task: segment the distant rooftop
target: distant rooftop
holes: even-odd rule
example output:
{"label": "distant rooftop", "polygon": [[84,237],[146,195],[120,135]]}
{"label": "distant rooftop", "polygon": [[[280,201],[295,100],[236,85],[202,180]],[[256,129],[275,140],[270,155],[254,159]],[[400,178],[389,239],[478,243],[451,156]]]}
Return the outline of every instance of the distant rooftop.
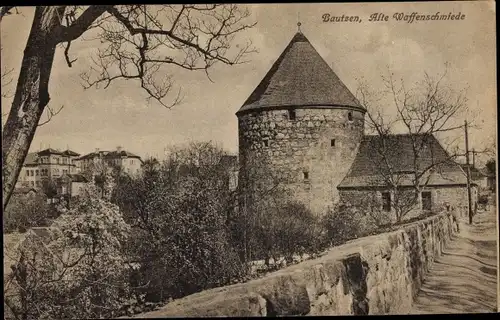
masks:
{"label": "distant rooftop", "polygon": [[124,157],[127,158],[134,158],[141,159],[141,157],[131,152],[124,150],[107,151],[101,150],[97,150],[94,152],[92,152],[82,156],[77,160],[81,160],[90,159],[97,157],[101,157],[109,159],[120,158]]}

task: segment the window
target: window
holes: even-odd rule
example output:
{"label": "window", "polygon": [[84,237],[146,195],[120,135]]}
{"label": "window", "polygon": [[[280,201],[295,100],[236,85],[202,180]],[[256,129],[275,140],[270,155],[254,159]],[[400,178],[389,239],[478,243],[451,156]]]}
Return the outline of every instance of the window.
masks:
{"label": "window", "polygon": [[296,114],[295,110],[288,110],[289,120],[295,120],[296,118]]}
{"label": "window", "polygon": [[31,172],[31,176],[34,176],[34,170],[30,170]]}
{"label": "window", "polygon": [[348,112],[348,119],[349,121],[353,121],[353,116],[352,112]]}
{"label": "window", "polygon": [[39,176],[39,170],[36,170],[36,176]]}
{"label": "window", "polygon": [[34,186],[34,181],[30,181],[30,184],[33,188]]}
{"label": "window", "polygon": [[303,178],[304,180],[308,180],[309,178],[309,172],[308,171],[304,171],[303,174]]}
{"label": "window", "polygon": [[28,170],[26,170],[26,175],[29,176],[30,176],[30,171]]}
{"label": "window", "polygon": [[331,139],[331,147],[335,147],[335,141],[336,143],[335,139]]}
{"label": "window", "polygon": [[59,164],[60,163],[60,159],[58,158],[56,158],[56,163]]}
{"label": "window", "polygon": [[63,158],[63,164],[67,164],[67,158]]}
{"label": "window", "polygon": [[41,184],[41,182],[40,181],[36,181],[36,185],[38,188]]}
{"label": "window", "polygon": [[269,147],[269,140],[263,140],[264,144],[265,147]]}
{"label": "window", "polygon": [[427,191],[426,192],[422,192],[421,197],[422,195],[422,210],[427,211],[431,211],[432,207],[431,194],[431,192]]}
{"label": "window", "polygon": [[391,211],[391,200],[390,193],[388,192],[383,192],[382,195],[382,206],[384,211],[389,212]]}

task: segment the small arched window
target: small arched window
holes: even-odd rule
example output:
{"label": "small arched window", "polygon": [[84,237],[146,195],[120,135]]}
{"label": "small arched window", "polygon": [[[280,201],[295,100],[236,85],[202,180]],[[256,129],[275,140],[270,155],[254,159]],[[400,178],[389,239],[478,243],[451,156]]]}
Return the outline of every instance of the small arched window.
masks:
{"label": "small arched window", "polygon": [[295,110],[288,110],[289,120],[295,120],[296,118],[296,114]]}
{"label": "small arched window", "polygon": [[349,112],[348,113],[348,119],[349,121],[353,121],[353,115],[351,111]]}

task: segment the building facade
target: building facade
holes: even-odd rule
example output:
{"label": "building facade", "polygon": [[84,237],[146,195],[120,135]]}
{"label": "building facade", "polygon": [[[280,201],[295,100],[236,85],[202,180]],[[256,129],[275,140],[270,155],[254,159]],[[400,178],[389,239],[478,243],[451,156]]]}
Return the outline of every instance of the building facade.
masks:
{"label": "building facade", "polygon": [[[314,213],[322,214],[341,200],[350,201],[366,197],[377,199],[382,209],[389,212],[395,209],[389,205],[394,196],[381,178],[381,173],[377,171],[380,165],[368,164],[373,158],[374,150],[370,150],[376,143],[378,137],[365,135],[364,127],[366,111],[302,33],[298,31],[260,83],[237,112],[239,135],[239,186],[244,207],[255,198],[255,185],[273,176],[290,191],[293,199],[302,203]],[[435,160],[444,162],[431,170],[426,176],[414,212],[431,211],[457,206],[462,210],[467,204],[467,185],[464,172],[458,164],[450,160],[447,153],[433,136],[424,137],[423,157],[411,157],[408,136],[390,134],[389,139],[393,142],[388,157],[403,180],[401,188],[411,188],[411,159],[419,158],[417,167],[424,168]]]}
{"label": "building facade", "polygon": [[93,152],[76,159],[82,172],[92,171],[96,168],[103,165],[119,168],[125,173],[133,175],[140,173],[141,167],[143,163],[141,157],[128,151],[122,149],[119,147],[113,151],[102,151],[98,149]]}
{"label": "building facade", "polygon": [[26,158],[22,168],[17,182],[16,183],[16,188],[26,187],[35,188],[41,188],[44,180],[54,179],[58,178],[64,174],[69,173],[73,174],[81,171],[76,160],[80,155],[76,152],[69,150],[61,151],[50,148],[33,153],[29,153]]}

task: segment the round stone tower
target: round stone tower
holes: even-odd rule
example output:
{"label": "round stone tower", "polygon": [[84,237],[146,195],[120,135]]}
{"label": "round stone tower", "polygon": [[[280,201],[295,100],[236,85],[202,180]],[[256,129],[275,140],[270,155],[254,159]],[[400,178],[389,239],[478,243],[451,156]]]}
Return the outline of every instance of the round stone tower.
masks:
{"label": "round stone tower", "polygon": [[[339,199],[337,187],[350,168],[364,134],[364,116],[366,111],[300,31],[294,37],[257,87],[236,114],[238,118],[239,134],[240,183],[244,185],[250,177],[248,171],[266,167],[265,175],[274,174],[292,192],[294,199],[304,203],[313,213],[322,214]],[[252,175],[253,179],[258,179],[259,175]]]}

